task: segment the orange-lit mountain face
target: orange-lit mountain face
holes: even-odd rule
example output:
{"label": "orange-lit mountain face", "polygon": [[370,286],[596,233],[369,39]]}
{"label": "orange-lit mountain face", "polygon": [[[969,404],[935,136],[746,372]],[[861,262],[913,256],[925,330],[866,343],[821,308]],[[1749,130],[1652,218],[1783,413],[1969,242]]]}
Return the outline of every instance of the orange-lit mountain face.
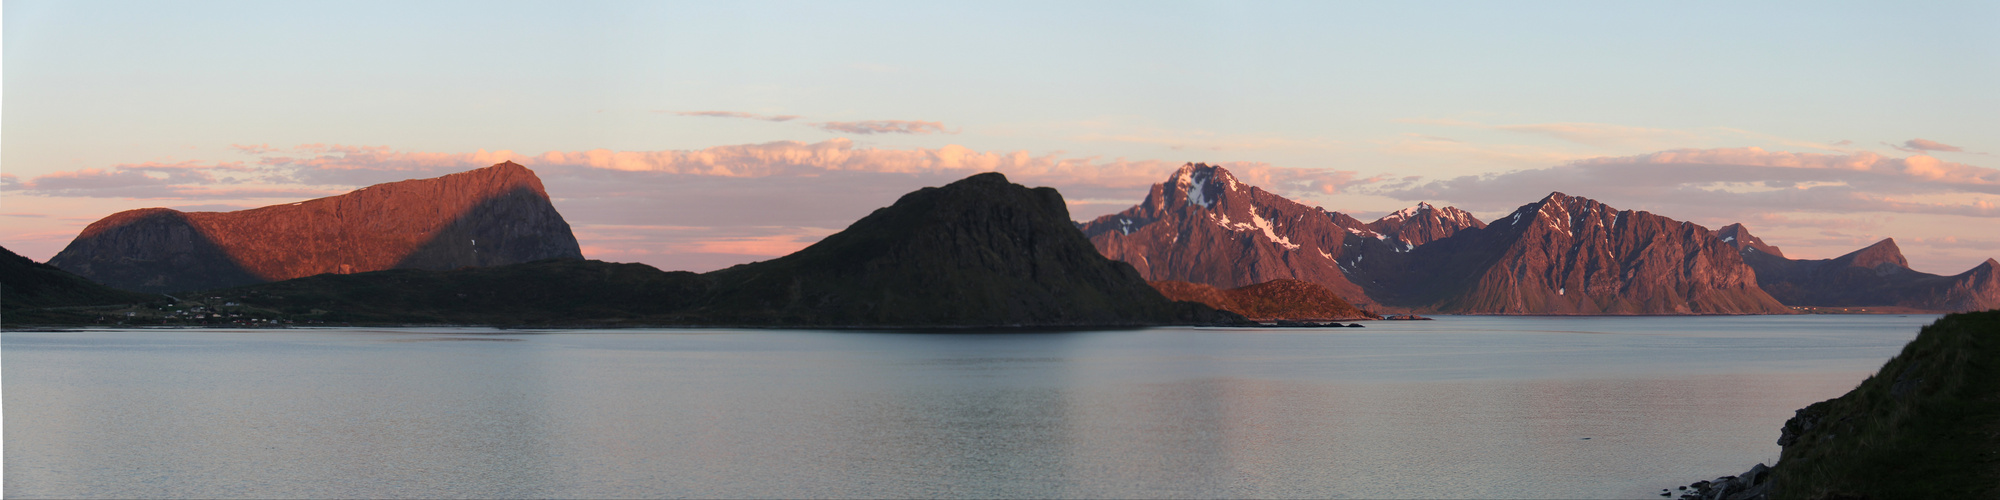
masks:
{"label": "orange-lit mountain face", "polygon": [[583,258],[569,226],[553,207],[539,178],[525,167],[509,162],[441,177],[380,184],[337,196],[233,212],[182,212],[160,207],[117,213],[91,224],[48,264],[102,283],[129,290],[148,291],[199,290],[333,273],[342,274],[400,268],[442,269],[509,264],[551,258]]}

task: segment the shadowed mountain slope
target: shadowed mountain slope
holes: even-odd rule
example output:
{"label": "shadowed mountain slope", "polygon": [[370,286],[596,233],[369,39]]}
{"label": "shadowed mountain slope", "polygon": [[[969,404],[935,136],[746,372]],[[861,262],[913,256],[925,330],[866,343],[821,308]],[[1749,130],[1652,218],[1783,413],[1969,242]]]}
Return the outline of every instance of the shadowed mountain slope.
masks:
{"label": "shadowed mountain slope", "polygon": [[1872,245],[1832,259],[1806,260],[1787,259],[1774,252],[1754,251],[1748,247],[1740,251],[1744,260],[1756,270],[1759,286],[1783,303],[1792,306],[1817,307],[1897,307],[1946,312],[1976,311],[2000,308],[2000,262],[1990,259],[1967,271],[1954,276],[1941,276],[1912,270],[1893,239],[1884,239]]}
{"label": "shadowed mountain slope", "polygon": [[0,248],[0,308],[12,313],[27,309],[137,303],[164,298],[157,295],[124,291],[105,286],[45,264],[36,263],[5,248]]}
{"label": "shadowed mountain slope", "polygon": [[93,223],[49,262],[54,266],[121,289],[148,291],[194,290],[289,279],[325,273],[343,274],[397,268],[449,269],[517,263],[547,258],[582,258],[569,226],[554,209],[539,179],[526,168],[510,162],[441,177],[380,184],[337,196],[233,212],[182,212],[158,207],[118,213]]}

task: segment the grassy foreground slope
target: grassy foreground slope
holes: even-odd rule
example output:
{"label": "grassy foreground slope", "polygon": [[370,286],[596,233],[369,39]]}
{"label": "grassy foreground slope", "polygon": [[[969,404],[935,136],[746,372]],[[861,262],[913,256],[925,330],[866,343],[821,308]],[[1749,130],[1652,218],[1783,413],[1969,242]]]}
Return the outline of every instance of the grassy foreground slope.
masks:
{"label": "grassy foreground slope", "polygon": [[1780,461],[1770,474],[1777,498],[2000,498],[2000,310],[1949,315],[1930,325],[1874,375],[1844,396],[1808,406],[1786,423],[1779,444],[1784,446]]}

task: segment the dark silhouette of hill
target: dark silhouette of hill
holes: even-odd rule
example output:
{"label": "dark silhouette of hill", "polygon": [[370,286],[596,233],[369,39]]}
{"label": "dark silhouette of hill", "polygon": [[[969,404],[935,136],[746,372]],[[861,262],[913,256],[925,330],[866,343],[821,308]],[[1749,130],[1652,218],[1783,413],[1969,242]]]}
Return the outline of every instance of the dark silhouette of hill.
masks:
{"label": "dark silhouette of hill", "polygon": [[99,316],[95,311],[74,311],[81,307],[139,303],[164,299],[160,295],[132,292],[110,288],[48,265],[36,262],[0,247],[0,321],[8,324],[65,323],[89,322]]}
{"label": "dark silhouette of hill", "polygon": [[37,308],[124,304],[160,299],[159,295],[124,291],[99,284],[46,264],[37,263],[0,246],[0,308],[11,310]]}

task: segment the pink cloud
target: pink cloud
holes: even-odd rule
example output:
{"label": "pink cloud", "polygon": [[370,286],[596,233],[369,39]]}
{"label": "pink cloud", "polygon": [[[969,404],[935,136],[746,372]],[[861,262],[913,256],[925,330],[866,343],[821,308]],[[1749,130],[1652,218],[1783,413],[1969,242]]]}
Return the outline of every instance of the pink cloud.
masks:
{"label": "pink cloud", "polygon": [[231,144],[230,148],[244,154],[255,155],[263,155],[278,151],[278,149],[271,147],[267,144],[245,145],[235,144]]}
{"label": "pink cloud", "polygon": [[1919,138],[1917,138],[1906,141],[1901,146],[1890,144],[1892,148],[1908,152],[1917,153],[1928,151],[1955,152],[1963,152],[1962,148],[1955,146]]}
{"label": "pink cloud", "polygon": [[825,122],[812,124],[817,127],[827,131],[863,135],[883,133],[914,134],[948,133],[940,122],[892,120],[873,120],[869,121],[845,122]]}
{"label": "pink cloud", "polygon": [[[1635,156],[1596,158],[1577,161],[1574,165],[1726,165],[1863,172],[1903,178],[1907,181],[1943,184],[2000,187],[2000,170],[1944,161],[1926,155],[1917,155],[1904,158],[1889,158],[1870,152],[1843,154],[1800,153],[1764,150],[1756,147],[1708,149],[1680,149]],[[2000,190],[1976,189],[1982,192],[2000,193]]]}
{"label": "pink cloud", "polygon": [[1894,159],[1867,152],[1825,154],[1767,151],[1757,148],[1720,149],[1666,151],[1637,156],[1592,158],[1550,167],[1417,182],[1381,183],[1366,191],[1403,200],[1443,200],[1476,210],[1498,210],[1512,207],[1554,191],[1595,198],[1622,208],[1644,209],[1684,217],[1741,217],[1745,211],[1800,211],[1834,213],[1894,212],[2000,218],[2000,208],[1978,196],[2000,193],[2000,170],[1948,162],[1921,155]]}
{"label": "pink cloud", "polygon": [[675,114],[683,116],[734,118],[749,119],[776,122],[783,122],[800,118],[795,115],[761,115],[744,112],[724,111],[689,111],[687,112],[675,112]]}

